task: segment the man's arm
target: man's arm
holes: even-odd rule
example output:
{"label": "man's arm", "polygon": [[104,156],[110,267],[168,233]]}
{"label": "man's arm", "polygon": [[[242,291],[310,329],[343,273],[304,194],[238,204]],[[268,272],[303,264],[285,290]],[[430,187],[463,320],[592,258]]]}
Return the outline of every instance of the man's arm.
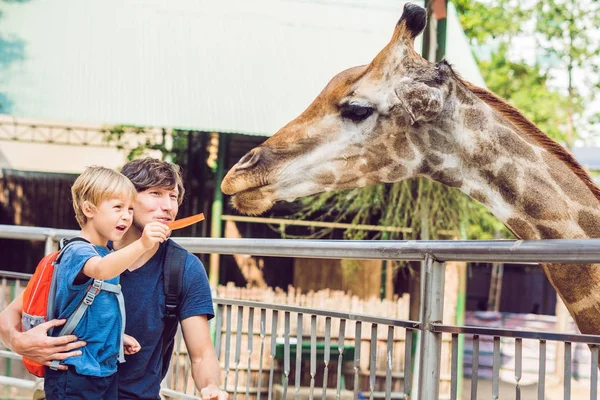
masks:
{"label": "man's arm", "polygon": [[205,315],[188,317],[181,321],[183,335],[185,342],[192,364],[192,374],[196,387],[201,390],[202,399],[209,399],[228,400],[228,393],[219,389],[220,366],[210,337],[210,333],[208,321]]}
{"label": "man's arm", "polygon": [[[73,335],[69,335],[60,337],[51,337],[46,334],[53,327],[63,325],[67,320],[52,320],[44,323],[26,332],[20,332],[22,310],[23,294],[21,293],[0,314],[0,339],[5,346],[16,353],[26,357],[41,364],[48,366],[52,360],[63,360],[72,356],[80,355],[81,351],[77,349],[86,345],[84,341],[77,341],[77,337]],[[67,367],[61,365],[58,369],[67,369]]]}

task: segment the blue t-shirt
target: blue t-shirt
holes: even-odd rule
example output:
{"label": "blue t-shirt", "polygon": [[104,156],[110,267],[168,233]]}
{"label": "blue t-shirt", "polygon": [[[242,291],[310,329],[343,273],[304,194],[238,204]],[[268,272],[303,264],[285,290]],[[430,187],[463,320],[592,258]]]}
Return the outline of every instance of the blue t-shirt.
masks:
{"label": "blue t-shirt", "polygon": [[[127,322],[125,332],[137,339],[142,348],[138,353],[126,356],[126,363],[119,365],[119,399],[159,399],[160,384],[164,376],[162,372],[163,361],[163,341],[162,336],[165,325],[165,299],[163,283],[163,260],[167,242],[161,244],[154,256],[143,266],[133,271],[126,270],[121,276],[121,283],[125,302]],[[210,320],[214,315],[211,292],[204,266],[196,256],[188,252],[183,273],[179,317],[180,321],[192,316],[206,315]]]}
{"label": "blue t-shirt", "polygon": [[[117,364],[120,348],[121,316],[116,295],[112,293],[101,291],[87,310],[73,332],[79,339],[84,341],[88,344],[81,349],[82,355],[68,358],[60,363],[74,367],[77,373],[84,375],[99,377],[105,377],[114,374],[117,370]],[[75,279],[89,259],[96,256],[104,257],[110,253],[109,249],[83,242],[74,242],[65,249],[56,270],[57,276],[55,314],[58,318],[67,318],[73,313],[84,297],[88,287],[93,282],[91,278],[80,284],[74,284]],[[119,284],[119,276],[105,281],[112,284]],[[60,329],[54,329],[54,335],[58,334]]]}

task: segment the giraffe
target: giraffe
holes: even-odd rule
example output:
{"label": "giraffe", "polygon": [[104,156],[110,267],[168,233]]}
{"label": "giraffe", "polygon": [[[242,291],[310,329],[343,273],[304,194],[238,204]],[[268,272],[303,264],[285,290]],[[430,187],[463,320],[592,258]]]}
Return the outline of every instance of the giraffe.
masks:
{"label": "giraffe", "polygon": [[[466,82],[444,61],[433,63],[422,58],[414,49],[414,39],[426,26],[426,10],[408,2],[395,28],[392,39],[369,64],[348,69],[335,76],[304,112],[242,158],[226,175],[221,186],[223,192],[232,196],[232,205],[245,214],[261,214],[277,201],[294,199],[326,191],[352,188],[384,182],[396,182],[410,177],[423,176],[451,187],[457,188],[485,206],[521,239],[600,238],[600,189],[569,152],[548,137],[516,109],[490,92]],[[571,265],[568,269],[559,264],[543,264],[542,268],[583,334],[600,334],[600,264]]]}

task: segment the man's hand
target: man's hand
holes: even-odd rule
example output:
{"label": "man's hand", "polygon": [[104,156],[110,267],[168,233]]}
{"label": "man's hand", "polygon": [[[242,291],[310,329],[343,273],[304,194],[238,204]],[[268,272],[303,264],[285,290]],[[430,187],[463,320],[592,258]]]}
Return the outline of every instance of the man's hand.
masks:
{"label": "man's hand", "polygon": [[211,384],[201,389],[201,396],[203,400],[227,400],[229,395],[228,393],[224,391],[219,389],[216,385]]}
{"label": "man's hand", "polygon": [[131,336],[126,334],[124,334],[123,343],[124,341],[124,354],[127,355],[131,355],[137,353],[141,348],[141,346],[137,340]]}
{"label": "man's hand", "polygon": [[[77,356],[82,354],[81,350],[76,350],[86,345],[84,341],[79,341],[75,335],[69,335],[57,337],[48,336],[48,332],[51,328],[63,325],[66,321],[65,319],[57,320],[56,319],[41,324],[34,328],[25,332],[15,332],[11,339],[11,347],[14,352],[43,365],[49,366],[51,361],[56,360],[60,361],[73,356]],[[60,365],[58,368],[62,370],[66,370],[68,366]]]}

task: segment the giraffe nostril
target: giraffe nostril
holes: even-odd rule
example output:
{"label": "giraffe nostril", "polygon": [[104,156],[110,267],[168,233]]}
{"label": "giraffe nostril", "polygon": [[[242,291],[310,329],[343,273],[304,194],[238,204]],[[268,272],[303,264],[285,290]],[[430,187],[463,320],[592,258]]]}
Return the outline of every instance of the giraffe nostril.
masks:
{"label": "giraffe nostril", "polygon": [[255,148],[251,150],[238,161],[236,168],[236,170],[240,170],[247,169],[254,167],[260,160],[261,156],[261,152],[260,148]]}

